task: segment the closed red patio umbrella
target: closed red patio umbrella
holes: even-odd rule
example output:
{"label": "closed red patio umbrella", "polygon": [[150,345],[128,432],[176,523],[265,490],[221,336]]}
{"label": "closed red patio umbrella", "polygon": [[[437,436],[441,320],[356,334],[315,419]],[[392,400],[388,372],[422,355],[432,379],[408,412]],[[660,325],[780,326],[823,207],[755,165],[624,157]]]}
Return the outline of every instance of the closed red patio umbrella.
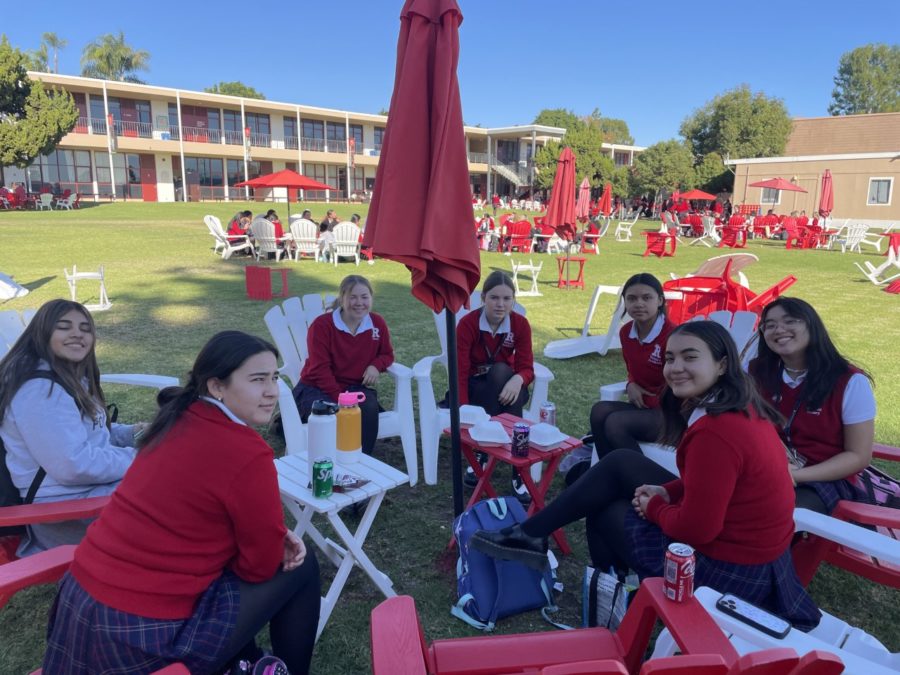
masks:
{"label": "closed red patio umbrella", "polygon": [[447,309],[447,348],[450,401],[454,512],[462,512],[462,491],[455,313],[467,303],[481,276],[480,257],[472,227],[473,215],[466,147],[457,74],[461,13],[455,0],[406,0],[401,13],[394,87],[363,245],[371,247],[375,255],[402,263],[411,271],[411,293],[435,312]]}
{"label": "closed red patio umbrella", "polygon": [[830,215],[833,208],[833,204],[834,200],[832,176],[830,170],[825,169],[822,179],[822,191],[818,211],[819,215],[826,219]]}
{"label": "closed red patio umbrella", "polygon": [[240,182],[234,184],[234,187],[243,187],[264,188],[284,187],[288,189],[288,199],[287,203],[288,217],[290,219],[290,190],[294,189],[315,190],[334,190],[335,188],[309,178],[292,170],[286,169],[281,171]]}
{"label": "closed red patio umbrella", "polygon": [[590,182],[586,176],[580,184],[575,210],[576,218],[583,223],[589,219],[590,215]]}
{"label": "closed red patio umbrella", "polygon": [[575,209],[575,156],[570,148],[566,147],[562,149],[558,159],[557,168],[553,183],[551,197],[544,220],[545,224],[555,228],[560,236],[568,240],[574,239],[576,218]]}
{"label": "closed red patio umbrella", "polygon": [[604,187],[604,189],[598,205],[601,213],[607,218],[610,216],[612,209],[612,197],[611,184],[607,182]]}

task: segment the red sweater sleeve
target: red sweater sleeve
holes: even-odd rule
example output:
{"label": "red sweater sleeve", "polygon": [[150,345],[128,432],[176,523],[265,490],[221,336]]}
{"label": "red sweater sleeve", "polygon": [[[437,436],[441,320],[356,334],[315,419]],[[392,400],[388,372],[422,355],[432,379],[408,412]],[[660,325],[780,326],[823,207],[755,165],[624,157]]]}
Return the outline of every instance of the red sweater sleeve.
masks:
{"label": "red sweater sleeve", "polygon": [[335,329],[333,325],[333,319],[330,313],[326,313],[317,318],[310,326],[307,335],[308,359],[304,367],[301,379],[307,384],[317,387],[329,395],[335,403],[342,390],[334,375],[334,366],[332,354],[332,334]]}
{"label": "red sweater sleeve", "polygon": [[727,510],[741,469],[742,459],[727,439],[717,433],[708,430],[694,435],[678,451],[683,455],[682,477],[683,493],[680,499],[667,505],[661,497],[651,498],[647,508],[647,518],[660,526],[664,533],[677,541],[688,541],[698,546],[714,541],[722,531]]}
{"label": "red sweater sleeve", "polygon": [[374,314],[370,314],[374,325],[380,332],[381,338],[378,342],[379,347],[378,352],[371,365],[375,366],[379,372],[384,372],[389,366],[393,364],[395,359],[389,331],[386,323],[380,315]]}
{"label": "red sweater sleeve", "polygon": [[457,356],[458,368],[459,402],[461,406],[469,403],[468,390],[468,378],[475,373],[471,355],[472,348],[478,337],[478,325],[477,318],[473,321],[470,317],[477,316],[478,312],[475,310],[466,315],[457,326]]}
{"label": "red sweater sleeve", "polygon": [[522,377],[523,381],[523,386],[527,387],[534,381],[534,364],[532,340],[532,332],[529,323],[526,318],[514,313],[510,319],[515,322],[516,326],[515,331],[515,337],[514,372]]}
{"label": "red sweater sleeve", "polygon": [[256,583],[270,579],[278,569],[283,559],[283,543],[286,531],[283,521],[283,513],[279,496],[276,470],[271,456],[259,453],[244,468],[235,479],[230,491],[233,499],[224,505],[231,519],[238,552],[230,567],[238,577],[246,581]]}

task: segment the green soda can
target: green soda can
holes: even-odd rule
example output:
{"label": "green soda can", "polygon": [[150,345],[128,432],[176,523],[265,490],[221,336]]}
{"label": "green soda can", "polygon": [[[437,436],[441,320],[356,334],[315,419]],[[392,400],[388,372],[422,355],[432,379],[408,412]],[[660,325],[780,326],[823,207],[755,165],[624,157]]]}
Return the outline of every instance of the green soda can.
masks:
{"label": "green soda can", "polygon": [[326,498],[331,496],[333,492],[333,463],[331,459],[326,456],[315,460],[313,466],[312,489],[314,498]]}

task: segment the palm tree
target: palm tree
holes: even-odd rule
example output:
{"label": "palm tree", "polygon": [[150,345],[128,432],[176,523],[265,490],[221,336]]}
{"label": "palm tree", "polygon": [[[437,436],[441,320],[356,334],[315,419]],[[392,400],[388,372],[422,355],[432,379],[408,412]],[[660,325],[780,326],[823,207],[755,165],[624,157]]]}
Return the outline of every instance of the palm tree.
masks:
{"label": "palm tree", "polygon": [[65,48],[68,44],[67,40],[59,37],[53,32],[46,32],[42,34],[42,43],[53,50],[54,73],[58,73],[58,51]]}
{"label": "palm tree", "polygon": [[106,34],[86,46],[83,51],[81,61],[83,76],[103,79],[139,83],[143,82],[132,73],[138,71],[144,71],[149,70],[150,53],[144,50],[135,50],[125,43],[123,31],[119,31],[118,35]]}

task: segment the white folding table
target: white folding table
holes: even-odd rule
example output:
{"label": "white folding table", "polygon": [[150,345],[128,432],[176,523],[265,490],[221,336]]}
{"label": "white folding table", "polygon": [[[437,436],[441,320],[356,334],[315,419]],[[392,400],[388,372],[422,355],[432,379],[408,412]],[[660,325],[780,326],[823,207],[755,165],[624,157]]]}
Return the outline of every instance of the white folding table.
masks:
{"label": "white folding table", "polygon": [[[286,456],[275,461],[283,504],[298,521],[294,531],[298,536],[308,535],[322,553],[339,568],[322,602],[317,633],[317,639],[326,625],[354,565],[359,566],[386,597],[396,596],[391,579],[379,570],[363,550],[363,545],[379,509],[386,491],[409,481],[408,475],[369,456],[362,456],[357,463],[335,467],[371,481],[364,486],[323,499],[314,498],[309,486],[308,463],[305,453]],[[366,499],[370,500],[355,532],[351,532],[341,518],[340,510]],[[341,541],[336,542],[322,534],[312,522],[314,514],[324,515]]]}

